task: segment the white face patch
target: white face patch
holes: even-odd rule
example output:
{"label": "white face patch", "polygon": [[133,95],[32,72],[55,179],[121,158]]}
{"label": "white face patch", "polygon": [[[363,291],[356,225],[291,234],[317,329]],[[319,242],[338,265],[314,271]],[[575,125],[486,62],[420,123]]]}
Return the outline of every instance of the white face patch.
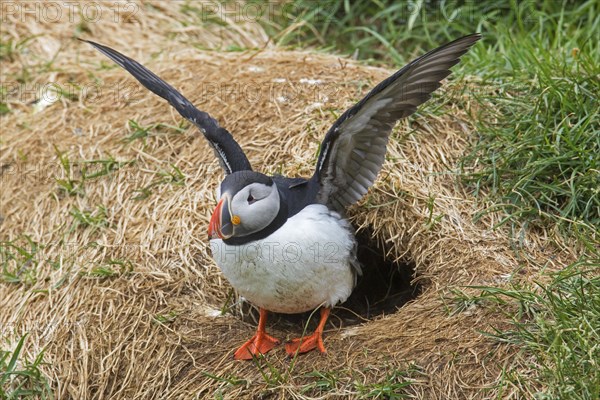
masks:
{"label": "white face patch", "polygon": [[231,209],[232,217],[235,216],[239,217],[239,224],[236,224],[235,233],[235,237],[245,236],[258,232],[268,226],[276,217],[279,212],[280,206],[280,202],[279,193],[275,184],[267,185],[260,183],[251,183],[234,195],[231,202]]}

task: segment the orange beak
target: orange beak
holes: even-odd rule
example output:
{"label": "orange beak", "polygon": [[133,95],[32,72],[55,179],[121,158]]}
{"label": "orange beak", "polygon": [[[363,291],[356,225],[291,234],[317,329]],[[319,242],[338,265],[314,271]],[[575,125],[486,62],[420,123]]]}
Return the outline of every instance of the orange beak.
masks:
{"label": "orange beak", "polygon": [[220,222],[221,211],[224,199],[221,199],[218,203],[210,219],[208,233],[209,239],[212,239],[218,237],[222,239],[222,235],[220,231],[221,220]]}
{"label": "orange beak", "polygon": [[217,238],[224,239],[230,238],[233,234],[233,227],[229,204],[229,198],[226,194],[219,201],[211,217],[208,232],[209,239],[213,239]]}

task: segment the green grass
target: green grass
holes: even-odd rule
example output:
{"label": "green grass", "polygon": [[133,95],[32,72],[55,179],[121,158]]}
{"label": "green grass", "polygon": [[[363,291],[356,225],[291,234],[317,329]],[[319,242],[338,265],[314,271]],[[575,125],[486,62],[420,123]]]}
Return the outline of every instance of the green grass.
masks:
{"label": "green grass", "polygon": [[356,399],[366,399],[397,400],[411,398],[408,389],[414,382],[414,378],[419,372],[419,367],[411,363],[406,369],[399,369],[398,366],[390,365],[385,365],[381,368],[387,371],[386,375],[382,378],[374,382],[365,383],[361,382],[359,374],[355,371],[346,369],[342,370],[321,371],[315,370],[302,376],[310,382],[301,385],[301,392],[310,396],[329,395],[336,393],[352,394]]}
{"label": "green grass", "polygon": [[[389,0],[357,1],[332,0],[320,2],[297,0],[263,23],[276,42],[284,45],[304,47],[311,46],[348,55],[372,62],[399,67],[424,52],[460,36],[477,31],[483,33],[483,40],[468,53],[455,70],[455,76],[470,75],[482,78],[474,92],[466,95],[480,105],[481,112],[474,118],[478,132],[472,139],[472,147],[461,163],[463,183],[491,205],[485,212],[501,210],[507,217],[501,221],[518,225],[558,225],[566,235],[578,236],[593,252],[600,223],[600,115],[600,78],[600,2],[590,1],[490,2],[397,2]],[[464,103],[464,99],[456,98],[449,101]]]}
{"label": "green grass", "polygon": [[170,164],[172,170],[164,170],[162,169],[155,172],[155,176],[157,176],[151,183],[141,188],[135,190],[132,199],[135,200],[145,200],[153,194],[153,189],[162,185],[185,186],[185,175],[178,167],[173,164]]}
{"label": "green grass", "polygon": [[220,385],[218,389],[215,390],[213,397],[215,399],[221,399],[230,398],[226,396],[227,391],[238,386],[248,386],[249,382],[245,379],[238,377],[234,375],[221,375],[208,373],[203,371],[201,374],[211,379]]}
{"label": "green grass", "polygon": [[[482,4],[454,2],[450,4],[424,1],[400,2],[389,0],[367,1],[329,0],[317,2],[310,0],[297,0],[286,6],[282,6],[273,13],[273,18],[264,21],[265,28],[279,45],[295,47],[314,47],[337,52],[371,62],[388,66],[393,65],[400,67],[417,55],[457,37],[478,31],[485,31],[486,27],[493,26],[497,19],[494,15],[511,16],[511,6],[492,3]],[[284,31],[281,27],[290,28]]]}
{"label": "green grass", "polygon": [[[409,386],[414,383],[414,377],[421,373],[416,365],[411,364],[405,369],[399,369],[398,366],[385,365],[381,368],[389,372],[378,381],[363,383],[365,370],[360,372],[352,369],[318,370],[292,377],[289,373],[289,368],[278,369],[275,365],[270,363],[263,357],[255,358],[255,363],[263,373],[263,379],[269,388],[263,393],[267,398],[271,394],[276,393],[282,387],[293,389],[298,398],[323,398],[319,396],[337,398],[337,396],[365,399],[397,400],[410,398]],[[227,398],[228,392],[240,386],[248,386],[250,382],[239,376],[206,371],[201,373],[220,385],[215,392],[215,398]]]}
{"label": "green grass", "polygon": [[532,392],[536,399],[559,399],[590,400],[600,398],[600,369],[598,363],[600,359],[600,276],[596,273],[600,267],[600,258],[576,263],[553,275],[549,283],[538,283],[534,286],[512,284],[507,288],[485,287],[470,287],[481,292],[476,296],[458,292],[452,296],[453,312],[461,312],[474,306],[490,308],[504,315],[504,320],[510,321],[510,327],[505,329],[495,328],[486,333],[492,340],[516,346],[521,349],[520,360],[528,363],[534,360],[531,369],[537,372],[534,376],[526,378],[507,370],[501,385],[501,393],[516,387],[524,398],[530,398]]}
{"label": "green grass", "polygon": [[188,125],[184,122],[181,122],[179,126],[174,126],[166,124],[160,123],[152,124],[147,126],[143,126],[135,120],[129,120],[128,123],[130,130],[133,132],[127,136],[123,139],[125,143],[130,143],[138,140],[142,140],[145,145],[146,143],[146,139],[152,135],[154,130],[164,129],[168,133],[180,133],[185,132],[185,126]]}
{"label": "green grass", "polygon": [[181,313],[180,311],[172,310],[166,313],[161,313],[155,314],[153,318],[153,322],[154,322],[161,325],[166,325],[171,323],[174,322]]}
{"label": "green grass", "polygon": [[73,231],[79,228],[90,228],[94,231],[101,228],[109,226],[107,219],[107,209],[101,205],[97,206],[96,210],[81,210],[77,207],[73,206],[70,212],[73,219],[73,222],[70,230]]}
{"label": "green grass", "polygon": [[133,264],[131,261],[124,259],[114,259],[110,258],[105,262],[95,264],[90,270],[86,271],[81,271],[81,275],[88,278],[107,279],[126,275],[133,272]]}
{"label": "green grass", "polygon": [[43,363],[44,351],[40,352],[33,361],[29,360],[21,355],[25,341],[27,335],[23,335],[15,347],[12,351],[0,348],[0,399],[4,400],[31,399],[51,399],[53,398],[51,389],[47,380],[39,368]]}
{"label": "green grass", "polygon": [[304,385],[302,389],[302,393],[315,393],[322,394],[334,391],[337,389],[340,379],[340,371],[323,371],[315,370],[303,376],[311,381]]}
{"label": "green grass", "polygon": [[79,196],[83,197],[85,194],[85,186],[86,182],[103,177],[108,176],[121,169],[134,163],[134,161],[118,161],[110,155],[105,159],[78,160],[74,161],[70,159],[68,153],[60,151],[55,145],[55,151],[57,155],[61,171],[60,177],[54,177],[60,193],[72,196]]}
{"label": "green grass", "polygon": [[39,258],[38,252],[43,246],[33,240],[28,236],[24,235],[11,241],[0,241],[0,261],[2,268],[0,275],[0,282],[18,284],[22,284],[28,286],[34,285],[37,281]]}
{"label": "green grass", "polygon": [[[557,13],[540,17],[537,31],[518,30],[516,36],[508,30],[503,31],[486,59],[488,77],[484,84],[497,90],[493,95],[483,94],[477,97],[481,104],[488,104],[477,117],[478,137],[474,139],[472,151],[463,160],[464,181],[477,194],[483,189],[495,203],[488,211],[502,209],[507,216],[500,224],[508,222],[516,224],[557,225],[567,234],[583,235],[584,242],[591,242],[589,238],[600,233],[600,130],[600,104],[597,97],[600,92],[600,48],[597,33],[600,28],[600,5],[589,2],[576,9],[562,9]],[[562,29],[565,20],[579,21],[570,29]],[[501,52],[500,60],[495,60],[491,54]]]}
{"label": "green grass", "polygon": [[[7,103],[3,101],[0,101],[0,117],[7,114],[11,111]],[[0,99],[4,100],[8,98],[7,92],[7,88],[3,86],[0,86]],[[1,56],[0,59],[1,61]]]}
{"label": "green grass", "polygon": [[412,368],[406,371],[398,370],[394,368],[389,368],[389,371],[384,379],[374,383],[364,384],[355,383],[359,395],[358,397],[362,399],[378,399],[397,400],[410,398],[406,390],[414,381],[409,377],[413,374]]}

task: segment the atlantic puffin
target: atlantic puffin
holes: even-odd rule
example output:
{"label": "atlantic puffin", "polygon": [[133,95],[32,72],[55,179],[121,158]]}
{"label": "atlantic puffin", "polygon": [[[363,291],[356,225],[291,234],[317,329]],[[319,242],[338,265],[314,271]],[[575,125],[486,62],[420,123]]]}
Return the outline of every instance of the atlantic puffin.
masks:
{"label": "atlantic puffin", "polygon": [[383,164],[389,135],[397,121],[414,113],[417,107],[429,99],[432,92],[441,86],[440,81],[450,74],[450,70],[481,36],[472,34],[448,43],[417,58],[374,87],[364,98],[343,113],[334,123],[322,141],[314,173],[310,178],[291,178],[278,175],[269,176],[253,170],[247,157],[229,132],[207,113],[199,110],[179,92],[139,63],[110,48],[91,41],[84,40],[130,73],[146,88],[166,100],[185,118],[197,126],[211,146],[225,173],[225,177],[217,190],[218,202],[210,220],[208,231],[212,256],[226,278],[242,297],[260,309],[257,333],[234,353],[234,359],[251,359],[272,349],[279,344],[279,340],[267,334],[265,329],[268,312],[297,313],[320,309],[320,320],[313,334],[286,342],[285,351],[291,356],[317,349],[322,353],[326,352],[322,336],[331,308],[348,299],[362,270],[356,255],[357,243],[352,226],[343,215],[347,207],[359,201],[374,182]]}

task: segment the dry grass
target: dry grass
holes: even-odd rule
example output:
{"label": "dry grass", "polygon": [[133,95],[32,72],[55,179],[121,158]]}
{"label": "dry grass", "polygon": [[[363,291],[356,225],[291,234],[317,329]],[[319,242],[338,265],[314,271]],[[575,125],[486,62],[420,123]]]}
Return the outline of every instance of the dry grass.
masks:
{"label": "dry grass", "polygon": [[[204,139],[186,123],[183,131],[166,127],[153,129],[147,138],[127,142],[122,140],[133,133],[128,119],[145,126],[160,123],[178,127],[182,120],[166,103],[137,86],[124,70],[109,68],[102,56],[72,38],[76,29],[68,20],[54,23],[14,20],[2,26],[3,43],[38,35],[3,61],[2,82],[15,83],[27,65],[28,77],[18,88],[53,82],[64,88],[71,82],[98,88],[74,99],[65,97],[36,112],[25,96],[8,95],[10,113],[1,117],[1,240],[22,243],[24,234],[42,246],[27,268],[35,268],[31,282],[0,283],[0,324],[4,338],[13,344],[27,331],[26,353],[34,355],[46,348],[43,368],[58,398],[198,398],[222,396],[234,398],[326,396],[357,397],[360,387],[385,380],[391,370],[419,366],[406,392],[422,399],[493,398],[504,369],[528,371],[510,347],[490,341],[479,332],[504,323],[497,315],[481,307],[451,315],[444,301],[453,288],[539,278],[540,264],[552,271],[575,259],[575,251],[553,240],[552,232],[528,232],[517,252],[505,231],[493,229],[494,213],[473,224],[472,217],[482,207],[457,184],[453,173],[458,157],[463,154],[471,131],[469,99],[465,96],[448,104],[442,116],[423,115],[401,124],[390,141],[388,159],[376,185],[350,213],[354,225],[371,231],[391,259],[410,260],[415,266],[415,278],[424,288],[420,296],[395,312],[352,327],[330,328],[326,335],[327,355],[309,354],[291,363],[280,349],[269,354],[261,364],[233,362],[232,351],[253,333],[253,326],[230,314],[218,315],[231,289],[209,257],[206,231],[221,173]],[[258,170],[301,176],[311,174],[319,141],[336,116],[390,72],[330,56],[265,48],[266,36],[257,24],[237,23],[234,28],[214,25],[184,27],[178,22],[190,18],[164,3],[152,3],[154,9],[142,7],[132,19],[87,24],[83,36],[118,49],[147,65],[232,131]],[[72,161],[76,180],[83,160],[134,161],[109,174],[83,182],[83,193],[70,195],[58,187],[55,177],[64,178],[55,146]],[[187,46],[193,36],[220,49],[232,45],[260,50],[230,53],[194,50]],[[75,224],[73,209],[97,212],[99,206],[107,210],[98,224]],[[323,393],[315,385],[314,371],[332,371],[338,379]],[[276,336],[285,337],[291,333],[277,324],[269,328]],[[133,200],[141,188],[152,186],[146,199]],[[174,165],[184,174],[182,179],[167,178]],[[303,79],[320,79],[316,86]]]}

